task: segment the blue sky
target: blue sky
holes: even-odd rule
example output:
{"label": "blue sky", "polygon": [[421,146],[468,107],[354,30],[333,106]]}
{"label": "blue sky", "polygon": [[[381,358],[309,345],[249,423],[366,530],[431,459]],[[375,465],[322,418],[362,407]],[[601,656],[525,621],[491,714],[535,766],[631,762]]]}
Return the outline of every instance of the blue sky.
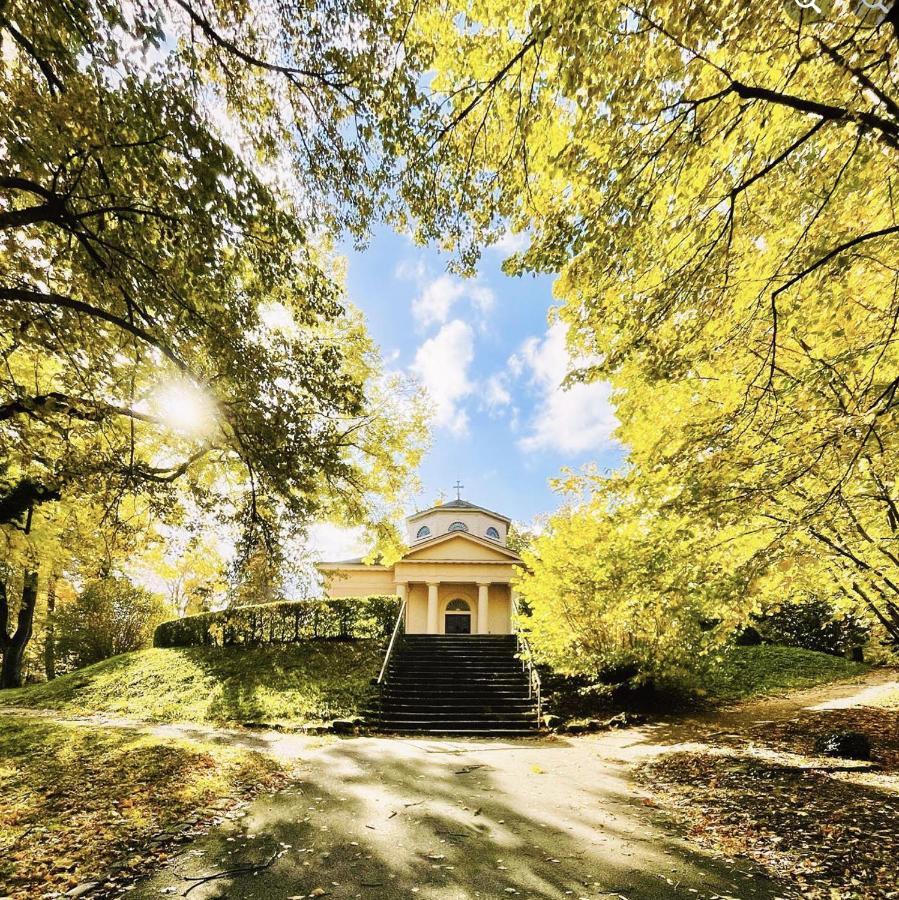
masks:
{"label": "blue sky", "polygon": [[547,315],[553,301],[550,277],[509,277],[501,271],[502,260],[516,246],[514,235],[485,252],[476,279],[461,279],[446,272],[447,258],[433,249],[415,246],[407,237],[382,228],[364,251],[345,250],[348,262],[347,287],[350,300],[363,311],[388,368],[401,370],[416,377],[429,393],[435,413],[431,448],[420,471],[424,492],[415,500],[419,509],[430,505],[441,492],[451,499],[457,478],[466,486],[461,496],[525,523],[556,508],[560,501],[547,484],[564,466],[577,467],[593,461],[601,468],[615,468],[624,456],[611,435],[616,424],[606,384],[579,386],[563,392],[558,385],[569,364],[562,325],[548,326]]}

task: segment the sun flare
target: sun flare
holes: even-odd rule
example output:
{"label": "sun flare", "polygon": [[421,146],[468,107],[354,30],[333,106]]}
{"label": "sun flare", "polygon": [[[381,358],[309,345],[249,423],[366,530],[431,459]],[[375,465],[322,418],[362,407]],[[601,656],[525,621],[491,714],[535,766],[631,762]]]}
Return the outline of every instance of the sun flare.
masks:
{"label": "sun flare", "polygon": [[152,404],[156,413],[168,428],[185,436],[194,438],[207,437],[214,431],[218,418],[215,402],[206,390],[192,381],[182,379],[162,384],[152,397]]}

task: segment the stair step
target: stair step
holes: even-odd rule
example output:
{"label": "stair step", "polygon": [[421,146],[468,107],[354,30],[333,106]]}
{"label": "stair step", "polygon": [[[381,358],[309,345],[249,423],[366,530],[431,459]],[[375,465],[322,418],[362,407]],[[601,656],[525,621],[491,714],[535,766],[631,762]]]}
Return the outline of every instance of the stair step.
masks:
{"label": "stair step", "polygon": [[535,721],[531,726],[519,723],[493,724],[485,723],[479,727],[475,727],[469,724],[447,723],[436,722],[430,723],[411,722],[407,723],[372,723],[374,728],[382,731],[402,734],[425,733],[435,734],[484,736],[495,735],[517,735],[524,736],[537,734],[540,728]]}
{"label": "stair step", "polygon": [[528,709],[534,706],[535,702],[533,699],[521,698],[502,698],[490,697],[482,699],[476,698],[457,698],[453,697],[445,698],[429,698],[425,701],[407,697],[394,696],[387,699],[391,708],[420,708],[424,706],[435,709],[453,708],[472,709],[479,710],[485,708],[500,710],[523,709]]}
{"label": "stair step", "polygon": [[526,698],[530,695],[525,684],[452,686],[421,682],[417,682],[413,684],[395,684],[389,685],[381,692],[385,696],[409,696],[425,698],[430,701],[442,698],[451,699],[504,697],[513,696],[520,698]]}
{"label": "stair step", "polygon": [[455,727],[472,726],[483,727],[492,725],[499,726],[515,725],[519,727],[533,723],[536,724],[536,713],[511,716],[499,716],[495,715],[475,716],[470,715],[466,716],[455,715],[441,716],[423,714],[417,715],[406,714],[400,715],[380,715],[375,717],[375,721],[384,723],[388,722],[396,724],[416,724],[426,726],[437,724],[448,725]]}
{"label": "stair step", "polygon": [[387,728],[381,729],[392,734],[425,735],[430,735],[434,737],[470,737],[491,738],[536,737],[540,734],[539,729],[535,728],[492,728],[481,731],[474,731],[469,728]]}
{"label": "stair step", "polygon": [[415,656],[403,654],[394,654],[390,662],[399,662],[413,664],[428,664],[438,662],[448,664],[468,665],[472,664],[489,665],[513,665],[522,666],[522,661],[511,655],[488,657],[477,654],[440,654],[434,653]]}
{"label": "stair step", "polygon": [[438,651],[430,652],[413,653],[405,652],[393,654],[392,659],[400,659],[417,662],[438,659],[445,661],[479,661],[487,663],[502,662],[516,662],[520,665],[520,660],[512,653],[492,653],[480,652],[476,653],[464,652],[442,652]]}
{"label": "stair step", "polygon": [[404,734],[474,734],[482,736],[522,736],[535,734],[538,726],[534,698],[530,696],[528,676],[517,656],[517,643],[514,636],[472,635],[407,635],[395,649],[388,666],[386,680],[382,683],[379,698],[367,711],[366,719],[376,728]]}
{"label": "stair step", "polygon": [[527,680],[526,674],[519,671],[506,672],[506,671],[473,670],[454,672],[446,672],[438,667],[426,670],[410,668],[394,673],[388,673],[388,680],[391,674],[405,678],[425,678],[433,680],[438,679],[448,682],[459,681],[483,681],[497,679],[508,681],[518,681]]}
{"label": "stair step", "polygon": [[438,661],[447,664],[511,665],[522,666],[522,662],[511,654],[507,655],[488,656],[480,654],[424,654],[417,656],[405,654],[395,654],[390,661],[414,664],[425,664]]}

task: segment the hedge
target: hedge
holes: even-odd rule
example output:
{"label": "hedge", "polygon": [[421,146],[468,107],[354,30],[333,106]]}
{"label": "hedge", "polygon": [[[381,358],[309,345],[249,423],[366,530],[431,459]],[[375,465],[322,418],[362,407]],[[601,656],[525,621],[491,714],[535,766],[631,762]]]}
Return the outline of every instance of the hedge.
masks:
{"label": "hedge", "polygon": [[397,597],[366,597],[368,598],[334,600],[324,599],[289,601],[232,608],[164,622],[154,631],[154,646],[162,648],[197,646],[258,646],[268,644],[288,643],[311,639],[377,638],[391,635],[401,603]]}

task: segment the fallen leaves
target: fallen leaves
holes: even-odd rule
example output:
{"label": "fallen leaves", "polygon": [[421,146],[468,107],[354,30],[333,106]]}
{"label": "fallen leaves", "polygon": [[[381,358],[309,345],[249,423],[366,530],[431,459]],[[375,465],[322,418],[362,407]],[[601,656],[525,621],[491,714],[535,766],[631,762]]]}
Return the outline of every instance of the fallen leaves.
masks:
{"label": "fallen leaves", "polygon": [[124,732],[81,726],[63,726],[22,717],[4,716],[0,737],[0,849],[0,879],[9,897],[23,900],[54,891],[70,895],[118,892],[137,872],[166,860],[172,847],[255,791],[280,785],[284,776],[277,764],[259,755],[219,747],[137,736]]}
{"label": "fallen leaves", "polygon": [[[744,734],[721,735],[728,747],[709,746],[706,752],[673,752],[641,768],[640,777],[687,825],[694,841],[727,856],[747,856],[761,865],[773,876],[786,881],[785,896],[815,900],[852,900],[898,896],[899,870],[899,784],[899,711],[860,708],[806,713],[790,721],[755,725]],[[871,737],[876,758],[886,774],[879,774],[879,782],[867,783],[856,777],[865,767],[843,765],[844,761],[810,757],[816,735],[837,728],[861,730]]]}

